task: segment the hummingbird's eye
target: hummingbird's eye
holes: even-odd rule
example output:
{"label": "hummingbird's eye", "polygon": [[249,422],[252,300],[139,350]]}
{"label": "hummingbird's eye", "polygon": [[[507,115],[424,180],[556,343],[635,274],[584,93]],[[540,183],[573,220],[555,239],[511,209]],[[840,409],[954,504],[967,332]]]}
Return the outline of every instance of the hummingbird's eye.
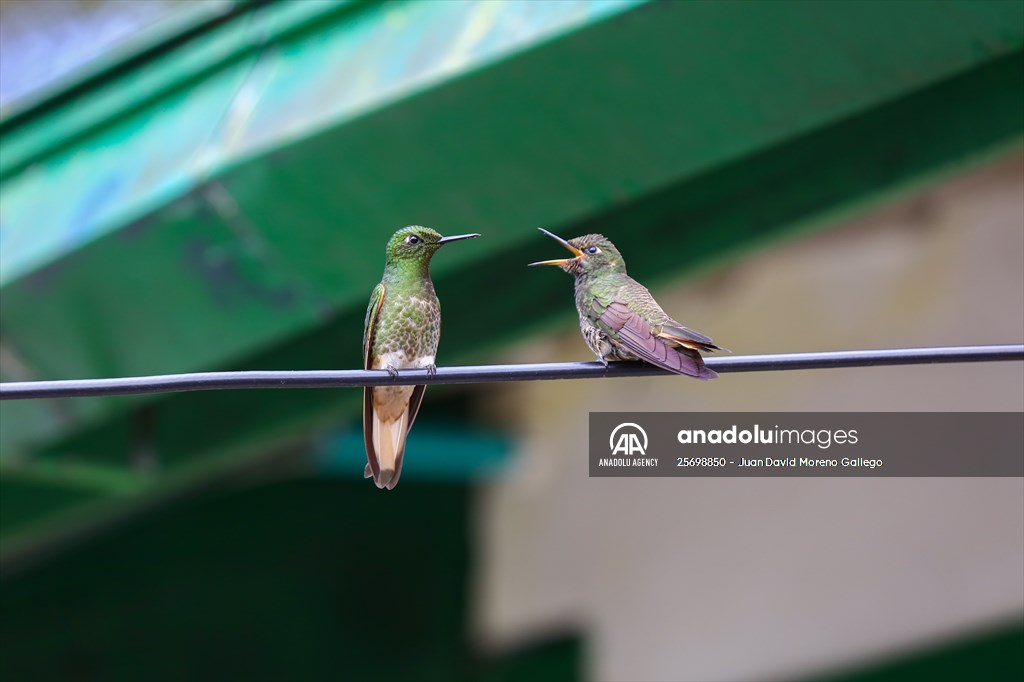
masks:
{"label": "hummingbird's eye", "polygon": [[417,235],[411,235],[406,238],[405,242],[408,244],[413,245],[421,243],[422,240]]}
{"label": "hummingbird's eye", "polygon": [[584,249],[584,253],[591,254],[591,255],[596,254],[600,252],[600,249],[596,246],[591,246]]}

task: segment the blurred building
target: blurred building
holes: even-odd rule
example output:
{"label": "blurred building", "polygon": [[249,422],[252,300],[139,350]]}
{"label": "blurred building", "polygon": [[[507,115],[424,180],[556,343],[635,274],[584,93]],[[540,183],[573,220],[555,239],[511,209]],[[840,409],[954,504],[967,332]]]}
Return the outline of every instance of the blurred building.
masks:
{"label": "blurred building", "polygon": [[[484,408],[498,420],[509,420],[524,439],[511,473],[486,489],[476,531],[483,553],[478,620],[485,643],[501,646],[534,631],[582,625],[591,646],[590,670],[596,679],[690,680],[785,679],[937,646],[1019,622],[1024,605],[1024,490],[1020,479],[589,479],[587,458],[568,454],[585,450],[589,411],[1024,411],[1024,373],[1019,363],[727,375],[706,385],[663,379],[509,384],[493,388]],[[936,341],[963,344],[1020,338],[1024,323],[1022,252],[1024,217],[1024,155],[1013,153],[857,217],[835,222],[833,230],[763,249],[747,258],[653,290],[660,303],[735,351],[926,346]],[[517,348],[511,360],[523,361],[580,359],[588,352],[574,329]]]}

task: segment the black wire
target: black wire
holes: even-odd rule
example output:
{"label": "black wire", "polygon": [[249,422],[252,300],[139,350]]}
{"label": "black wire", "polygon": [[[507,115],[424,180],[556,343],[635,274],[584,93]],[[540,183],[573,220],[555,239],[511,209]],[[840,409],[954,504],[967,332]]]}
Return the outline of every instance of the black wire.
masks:
{"label": "black wire", "polygon": [[[384,370],[264,371],[213,372],[120,378],[0,383],[0,400],[100,396],[226,389],[285,388],[328,388],[420,384],[456,384],[565,379],[606,378],[669,375],[667,371],[639,362],[613,362],[606,368],[597,362],[443,367],[431,375],[422,369],[401,371],[397,377],[392,377]],[[706,358],[706,364],[719,373],[928,364],[1024,360],[1024,344],[842,351]]]}

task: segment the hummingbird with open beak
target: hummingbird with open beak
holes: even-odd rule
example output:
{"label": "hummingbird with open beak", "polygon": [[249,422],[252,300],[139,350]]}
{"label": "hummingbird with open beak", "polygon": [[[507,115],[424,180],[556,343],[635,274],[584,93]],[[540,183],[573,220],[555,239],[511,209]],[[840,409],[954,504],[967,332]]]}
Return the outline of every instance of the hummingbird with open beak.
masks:
{"label": "hummingbird with open beak", "polygon": [[541,228],[537,228],[573,253],[573,257],[532,263],[531,266],[549,265],[556,266],[575,277],[575,297],[582,335],[586,343],[604,365],[610,360],[642,360],[672,372],[705,380],[718,377],[717,373],[705,366],[701,353],[725,349],[714,344],[712,339],[682,325],[665,312],[645,287],[627,275],[623,258],[611,241],[599,234],[590,234],[566,240]]}
{"label": "hummingbird with open beak", "polygon": [[[480,236],[476,233],[444,237],[431,228],[409,225],[397,231],[387,243],[385,268],[382,280],[373,290],[365,318],[363,341],[363,369],[384,369],[396,377],[401,369],[426,368],[432,375],[436,370],[435,358],[440,334],[440,306],[428,271],[431,258],[444,244]],[[364,441],[368,461],[363,476],[373,479],[378,488],[393,489],[400,479],[406,440],[422,401],[426,386],[392,386],[364,387],[363,414]]]}

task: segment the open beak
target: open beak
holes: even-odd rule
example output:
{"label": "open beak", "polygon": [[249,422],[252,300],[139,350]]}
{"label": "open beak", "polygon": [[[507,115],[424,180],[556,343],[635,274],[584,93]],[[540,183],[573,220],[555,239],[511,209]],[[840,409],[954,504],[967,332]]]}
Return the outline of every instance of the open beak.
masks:
{"label": "open beak", "polygon": [[446,244],[452,242],[466,239],[475,238],[481,235],[477,233],[472,233],[470,234],[457,235],[451,236],[443,237],[437,241],[437,244]]}
{"label": "open beak", "polygon": [[529,266],[534,266],[549,265],[560,266],[584,255],[581,251],[562,238],[542,228],[538,228],[541,232],[550,237],[562,245],[574,254],[574,259],[559,259],[530,263]]}

